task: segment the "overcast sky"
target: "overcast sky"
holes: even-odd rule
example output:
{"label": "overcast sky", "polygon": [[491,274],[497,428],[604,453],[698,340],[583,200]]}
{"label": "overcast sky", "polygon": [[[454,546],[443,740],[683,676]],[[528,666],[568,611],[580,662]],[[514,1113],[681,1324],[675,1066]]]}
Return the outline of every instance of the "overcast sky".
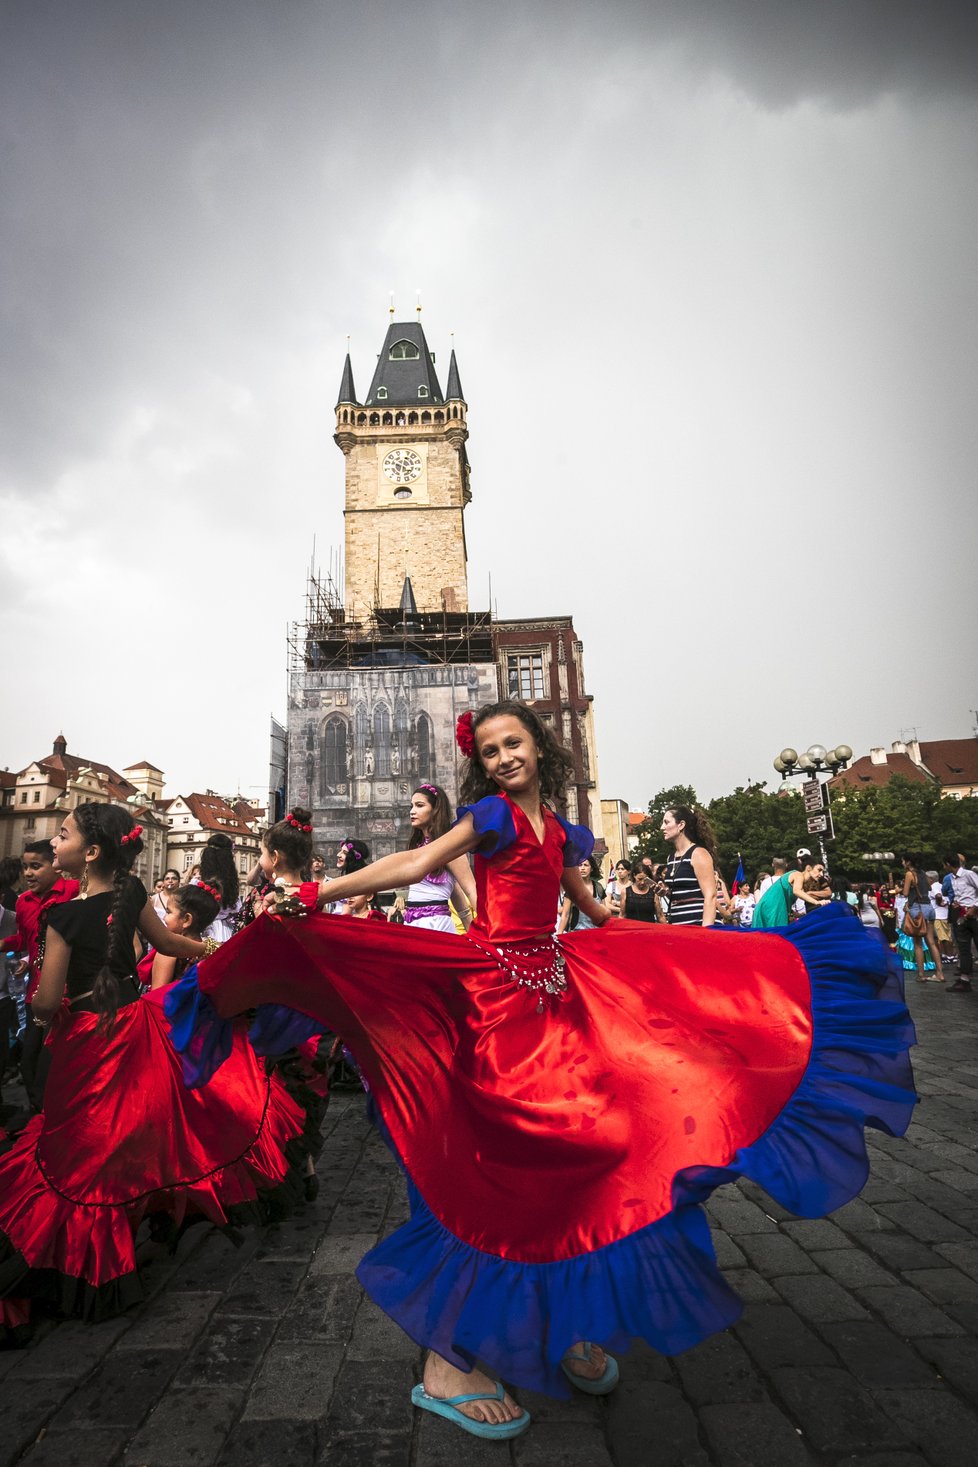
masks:
{"label": "overcast sky", "polygon": [[301,613],[313,535],[321,562],[342,539],[343,459],[331,438],[347,333],[359,392],[365,392],[386,328],[389,290],[407,319],[422,288],[424,326],[444,377],[453,331],[470,418],[473,502],[467,513],[471,602],[509,616],[573,613],[595,702],[602,792],[642,807],[660,786],[689,781],[704,798],[763,777],[781,746],[847,742],[859,753],[915,728],[922,739],[968,735],[978,698],[978,536],[975,524],[978,181],[978,6],[927,0],[714,0],[346,5],[301,0],[0,0],[0,312],[0,590],[4,659],[0,764],[19,769],[64,731],[71,751],[121,767],[146,758],[166,770],[169,792],[210,787],[258,793],[266,777],[268,714],[285,717],[286,625]]}

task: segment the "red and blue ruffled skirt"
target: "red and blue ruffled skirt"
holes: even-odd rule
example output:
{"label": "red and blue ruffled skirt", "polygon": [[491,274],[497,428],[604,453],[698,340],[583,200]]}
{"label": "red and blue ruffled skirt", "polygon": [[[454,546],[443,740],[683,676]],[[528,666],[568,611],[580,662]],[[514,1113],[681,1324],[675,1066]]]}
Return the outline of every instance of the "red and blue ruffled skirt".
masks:
{"label": "red and blue ruffled skirt", "polygon": [[465,1369],[480,1359],[517,1386],[567,1395],[559,1360],[573,1343],[587,1338],[621,1350],[634,1336],[671,1355],[735,1321],[741,1303],[718,1271],[702,1203],[719,1184],[747,1176],[800,1217],[818,1217],[852,1199],[868,1176],[864,1126],[902,1134],[915,1102],[908,1052],[914,1038],[898,972],[885,945],[838,907],[827,907],[787,929],[757,935],[617,922],[561,939],[567,985],[562,995],[521,988],[485,947],[453,934],[351,922],[321,914],[293,920],[264,916],[173,988],[167,1001],[176,1043],[194,1083],[205,1083],[231,1042],[227,1017],[258,1005],[252,1041],[270,1051],[325,1027],[339,1034],[355,1056],[409,1185],[411,1219],[365,1255],[357,1274],[370,1295],[411,1337]]}

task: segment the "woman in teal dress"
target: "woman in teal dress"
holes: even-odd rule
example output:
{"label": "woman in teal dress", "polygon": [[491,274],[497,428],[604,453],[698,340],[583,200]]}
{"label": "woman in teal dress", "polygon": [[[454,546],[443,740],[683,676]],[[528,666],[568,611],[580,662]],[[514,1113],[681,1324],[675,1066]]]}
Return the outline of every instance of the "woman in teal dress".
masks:
{"label": "woman in teal dress", "polygon": [[804,888],[804,882],[814,877],[820,886],[824,875],[824,864],[807,859],[803,870],[786,873],[773,882],[755,906],[751,931],[788,926],[794,901],[800,899],[811,907],[826,905],[825,901]]}

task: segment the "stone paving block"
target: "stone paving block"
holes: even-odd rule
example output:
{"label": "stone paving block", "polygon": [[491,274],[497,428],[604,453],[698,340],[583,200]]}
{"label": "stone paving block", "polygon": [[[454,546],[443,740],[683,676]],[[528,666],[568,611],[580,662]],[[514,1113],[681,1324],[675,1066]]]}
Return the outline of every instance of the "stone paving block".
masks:
{"label": "stone paving block", "polygon": [[692,1350],[675,1357],[673,1363],[678,1373],[684,1393],[694,1406],[740,1402],[762,1401],[766,1399],[766,1393],[747,1353],[731,1333],[725,1332],[711,1337]]}
{"label": "stone paving block", "polygon": [[608,1400],[607,1439],[617,1467],[709,1467],[709,1459],[700,1442],[696,1416],[676,1388],[665,1384],[633,1382],[624,1379]]}
{"label": "stone paving block", "polygon": [[[366,1432],[328,1439],[316,1461],[324,1467],[412,1467],[412,1439],[409,1431],[400,1433]],[[475,1438],[465,1437],[466,1444]],[[463,1447],[466,1453],[465,1462],[467,1467],[467,1447]]]}
{"label": "stone paving block", "polygon": [[319,1459],[319,1435],[316,1423],[304,1421],[265,1420],[247,1420],[237,1423],[227,1438],[220,1454],[215,1460],[214,1467],[315,1467]]}
{"label": "stone paving block", "polygon": [[941,1267],[941,1254],[927,1247],[925,1243],[910,1237],[903,1233],[894,1231],[890,1233],[881,1233],[873,1236],[863,1235],[860,1240],[862,1246],[888,1268],[896,1272],[913,1269]]}
{"label": "stone paving block", "polygon": [[945,1306],[945,1312],[968,1333],[978,1337],[978,1303],[965,1302],[965,1303]]}
{"label": "stone paving block", "polygon": [[710,1219],[726,1232],[739,1238],[743,1235],[759,1233],[777,1233],[777,1223],[758,1206],[732,1189],[727,1189],[712,1195],[707,1205],[707,1211]]}
{"label": "stone paving block", "polygon": [[906,1200],[907,1194],[898,1184],[871,1174],[860,1194],[860,1199],[873,1206],[880,1202],[901,1201]]}
{"label": "stone paving block", "polygon": [[[514,1394],[519,1403],[531,1416],[534,1422],[566,1422],[587,1425],[604,1425],[604,1406],[600,1398],[588,1396],[575,1390],[569,1398],[550,1397],[520,1387]],[[672,1374],[667,1365],[664,1379],[672,1382]],[[631,1356],[622,1359],[622,1368],[627,1369],[626,1360],[630,1366]]]}
{"label": "stone paving block", "polygon": [[767,1401],[763,1402],[707,1406],[699,1413],[701,1424],[720,1467],[756,1467],[762,1463],[775,1467],[809,1467],[810,1459],[800,1436],[792,1424],[776,1406]]}
{"label": "stone paving block", "polygon": [[745,1304],[770,1302],[777,1303],[780,1297],[769,1282],[761,1277],[755,1270],[748,1268],[741,1268],[727,1272],[727,1281],[736,1292]]}
{"label": "stone paving block", "polygon": [[410,1401],[410,1392],[417,1378],[414,1368],[406,1361],[376,1361],[344,1363],[337,1376],[327,1425],[331,1434],[350,1435],[374,1431],[397,1434],[411,1428],[415,1409]]}
{"label": "stone paving block", "polygon": [[[429,1413],[419,1412],[414,1467],[507,1467],[511,1460],[511,1454],[502,1443],[466,1436],[463,1449],[459,1444],[459,1433],[449,1422],[440,1420]],[[332,1467],[332,1458],[322,1458],[323,1467]]]}
{"label": "stone paving block", "polygon": [[8,1378],[0,1386],[0,1467],[10,1467],[57,1415],[58,1409],[73,1390],[73,1382],[65,1379],[38,1380],[28,1385]]}
{"label": "stone paving block", "polygon": [[793,1274],[817,1274],[817,1267],[803,1250],[792,1239],[781,1234],[756,1234],[742,1236],[740,1243],[750,1263],[767,1279]]}
{"label": "stone paving block", "polygon": [[978,1460],[978,1417],[975,1412],[945,1391],[917,1390],[894,1391],[888,1390],[875,1393],[877,1403],[924,1454],[931,1467],[963,1467]]}
{"label": "stone paving block", "polygon": [[972,1172],[962,1167],[948,1170],[943,1170],[932,1173],[933,1180],[964,1193],[978,1191],[978,1172]]}
{"label": "stone paving block", "polygon": [[875,1234],[893,1229],[895,1224],[875,1210],[876,1204],[872,1206],[861,1198],[856,1198],[829,1215],[831,1220],[837,1224],[844,1232],[854,1234],[860,1237],[864,1234]]}
{"label": "stone paving block", "polygon": [[343,1234],[357,1234],[367,1231],[374,1231],[378,1236],[382,1233],[386,1207],[384,1203],[367,1206],[360,1203],[350,1202],[344,1198],[337,1206],[330,1221],[329,1230],[330,1235]]}
{"label": "stone paving block", "polygon": [[712,1240],[718,1265],[723,1270],[744,1267],[747,1261],[743,1253],[728,1234],[721,1230],[715,1228],[712,1232]]}
{"label": "stone paving block", "polygon": [[915,1341],[916,1349],[959,1394],[965,1396],[973,1406],[978,1405],[978,1341],[971,1339],[954,1339],[939,1338]]}
{"label": "stone paving block", "polygon": [[178,1389],[191,1385],[244,1385],[250,1380],[270,1343],[275,1329],[275,1321],[259,1317],[239,1317],[216,1315],[175,1378],[175,1385]]}
{"label": "stone paving block", "polygon": [[362,1257],[377,1241],[377,1233],[335,1234],[329,1231],[322,1239],[310,1265],[310,1273],[314,1275],[353,1275]]}
{"label": "stone paving block", "polygon": [[306,1204],[300,1212],[284,1221],[268,1228],[262,1238],[256,1257],[261,1261],[271,1258],[279,1262],[292,1261],[309,1263],[327,1229],[327,1218],[316,1213],[316,1204]]}
{"label": "stone paving block", "polygon": [[845,1288],[821,1273],[814,1276],[796,1276],[773,1280],[774,1286],[787,1303],[807,1322],[816,1324],[868,1317],[866,1309]]}
{"label": "stone paving block", "polygon": [[941,1305],[964,1303],[978,1303],[978,1281],[970,1278],[953,1267],[943,1267],[933,1269],[911,1270],[903,1273],[903,1282],[918,1289],[934,1302]]}
{"label": "stone paving block", "polygon": [[120,1318],[93,1325],[84,1324],[79,1321],[64,1321],[36,1344],[21,1352],[9,1352],[9,1360],[14,1378],[25,1380],[63,1377],[77,1381],[83,1379],[129,1328],[129,1319]]}
{"label": "stone paving block", "polygon": [[178,1350],[111,1352],[82,1386],[75,1390],[52,1423],[55,1427],[100,1426],[137,1427],[164,1393],[177,1370],[185,1358],[185,1352]]}
{"label": "stone paving block", "polygon": [[260,1243],[260,1236],[256,1230],[248,1234],[237,1248],[230,1239],[216,1230],[212,1230],[190,1257],[178,1267],[167,1287],[167,1292],[184,1291],[199,1292],[226,1291],[256,1254]]}
{"label": "stone paving block", "polygon": [[347,1350],[347,1358],[352,1361],[383,1360],[400,1360],[417,1361],[419,1353],[418,1345],[404,1333],[394,1321],[368,1298],[364,1296],[357,1312]]}
{"label": "stone paving block", "polygon": [[906,1388],[922,1389],[940,1387],[935,1374],[906,1342],[875,1320],[825,1324],[819,1331],[823,1338],[838,1355],[851,1374],[867,1389]]}
{"label": "stone paving block", "polygon": [[335,1380],[342,1361],[342,1347],[305,1342],[298,1350],[294,1344],[276,1344],[269,1349],[251,1386],[243,1415],[245,1419],[320,1420],[328,1414]]}
{"label": "stone paving block", "polygon": [[125,1429],[94,1428],[48,1431],[33,1447],[24,1461],[32,1467],[112,1467],[121,1462],[129,1434]]}
{"label": "stone paving block", "polygon": [[837,1463],[835,1467],[926,1467],[926,1458],[914,1452],[896,1451],[879,1454],[863,1455],[846,1457]]}
{"label": "stone paving block", "polygon": [[739,1178],[734,1184],[734,1188],[749,1200],[757,1204],[764,1213],[778,1221],[796,1216],[782,1207],[757,1183],[747,1178]]}
{"label": "stone paving block", "polygon": [[[958,1243],[942,1243],[937,1245],[934,1251],[941,1258],[973,1279],[978,1281],[978,1240]],[[914,1267],[918,1265],[908,1265]]]}
{"label": "stone paving block", "polygon": [[962,1327],[915,1289],[902,1285],[892,1288],[866,1288],[859,1290],[859,1296],[875,1312],[881,1315],[885,1323],[898,1334],[908,1338],[932,1336],[962,1335]]}
{"label": "stone paving block", "polygon": [[282,1318],[278,1335],[280,1341],[297,1340],[314,1340],[324,1343],[346,1343],[352,1334],[355,1318],[363,1296],[360,1286],[352,1275],[334,1276],[306,1277]]}
{"label": "stone paving block", "polygon": [[222,1447],[242,1404],[244,1389],[225,1387],[192,1386],[166,1395],[137,1433],[125,1454],[125,1467],[210,1467]]}
{"label": "stone paving block", "polygon": [[834,1360],[827,1348],[802,1322],[787,1305],[750,1305],[739,1322],[732,1328],[756,1363],[765,1371],[788,1365],[833,1365]]}
{"label": "stone paving block", "polygon": [[851,1249],[855,1246],[852,1239],[827,1218],[786,1221],[782,1226],[782,1231],[801,1247],[810,1253],[817,1250]]}
{"label": "stone paving block", "polygon": [[933,1243],[963,1241],[969,1236],[965,1229],[924,1203],[916,1200],[903,1203],[879,1203],[879,1211],[899,1228],[920,1241]]}
{"label": "stone paving block", "polygon": [[909,1444],[907,1437],[884,1413],[877,1409],[868,1393],[861,1389],[846,1371],[835,1368],[784,1368],[773,1372],[772,1382],[792,1421],[801,1427],[805,1441],[817,1451],[824,1453],[856,1452],[882,1447],[904,1448]]}
{"label": "stone paving block", "polygon": [[219,1305],[220,1313],[225,1314],[279,1316],[285,1312],[307,1270],[303,1263],[266,1261],[260,1264],[254,1263],[239,1279]]}
{"label": "stone paving block", "polygon": [[[577,1426],[566,1423],[543,1423],[532,1425],[525,1433],[513,1441],[513,1459],[518,1467],[616,1467],[607,1447],[600,1428],[583,1424]],[[656,1459],[648,1455],[644,1460],[650,1463]]]}
{"label": "stone paving block", "polygon": [[[619,1358],[623,1375],[632,1383],[648,1382],[673,1383],[673,1371],[670,1359],[655,1351],[643,1339],[632,1340],[631,1348]],[[581,1403],[583,1398],[579,1392],[574,1398]]]}
{"label": "stone paving block", "polygon": [[120,1341],[118,1348],[122,1350],[143,1350],[157,1348],[181,1348],[187,1351],[203,1330],[221,1298],[218,1292],[187,1292],[163,1294],[146,1305]]}

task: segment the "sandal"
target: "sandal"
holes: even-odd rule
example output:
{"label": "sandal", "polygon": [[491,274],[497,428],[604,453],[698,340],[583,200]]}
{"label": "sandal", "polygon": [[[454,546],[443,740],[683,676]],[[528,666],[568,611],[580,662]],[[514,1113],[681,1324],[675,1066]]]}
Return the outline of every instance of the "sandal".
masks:
{"label": "sandal", "polygon": [[566,1362],[576,1360],[590,1362],[592,1346],[590,1342],[583,1342],[583,1353],[568,1352],[560,1363],[563,1372],[574,1388],[591,1395],[605,1395],[614,1390],[619,1381],[619,1368],[616,1360],[610,1355],[606,1355],[606,1366],[602,1375],[595,1379],[584,1377],[572,1371]]}
{"label": "sandal", "polygon": [[415,1386],[411,1393],[412,1404],[421,1409],[429,1411],[453,1422],[467,1432],[475,1436],[488,1439],[509,1439],[521,1434],[530,1426],[531,1418],[525,1410],[521,1410],[521,1414],[511,1421],[495,1423],[475,1420],[456,1408],[472,1401],[491,1400],[503,1401],[505,1392],[501,1383],[495,1382],[495,1392],[464,1394],[446,1398],[430,1397],[421,1384]]}

